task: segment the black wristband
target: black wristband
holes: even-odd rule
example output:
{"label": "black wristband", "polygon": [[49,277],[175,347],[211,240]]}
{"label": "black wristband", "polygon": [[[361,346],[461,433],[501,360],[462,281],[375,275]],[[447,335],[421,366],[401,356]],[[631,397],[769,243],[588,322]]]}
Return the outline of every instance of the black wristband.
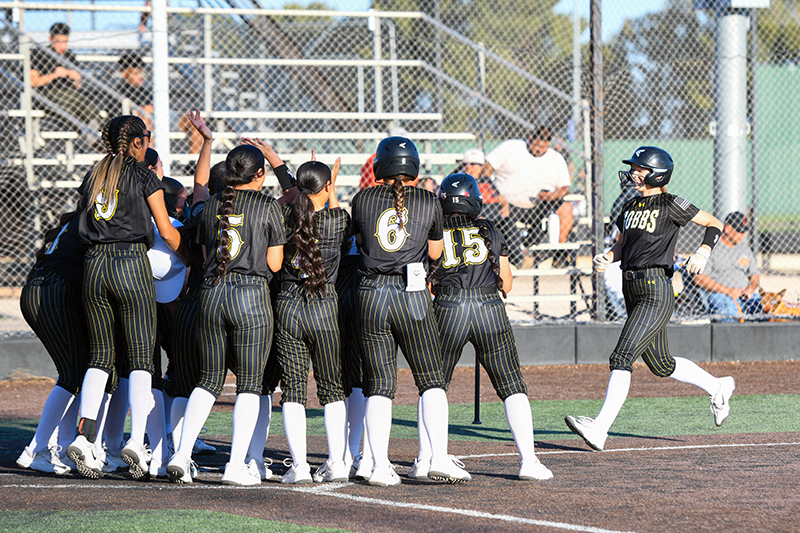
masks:
{"label": "black wristband", "polygon": [[283,164],[278,167],[274,168],[273,171],[283,191],[290,189],[296,185],[296,179],[288,169],[287,165]]}
{"label": "black wristband", "polygon": [[722,231],[717,228],[712,226],[705,227],[706,228],[703,240],[701,244],[708,245],[712,250],[719,240]]}

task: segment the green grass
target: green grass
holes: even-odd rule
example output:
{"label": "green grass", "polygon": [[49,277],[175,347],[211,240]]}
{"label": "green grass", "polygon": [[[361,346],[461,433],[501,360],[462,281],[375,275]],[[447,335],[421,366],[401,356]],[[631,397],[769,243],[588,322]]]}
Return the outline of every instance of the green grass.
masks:
{"label": "green grass", "polygon": [[345,530],[297,525],[202,510],[177,510],[173,511],[82,511],[0,512],[0,531],[13,531],[17,533],[71,532],[82,533],[88,530],[94,533],[150,532],[157,531],[161,533],[183,533],[187,531],[221,532],[308,533],[324,533],[345,532]]}
{"label": "green grass", "polygon": [[[722,428],[714,427],[707,397],[701,395],[689,397],[663,398],[628,398],[611,431],[612,436],[634,436],[700,435],[711,433],[760,433],[800,431],[800,403],[795,395],[768,395],[734,396],[732,400],[732,415]],[[450,404],[450,439],[454,441],[473,441],[496,442],[513,440],[504,417],[503,404],[499,402],[481,403],[481,425],[472,424],[474,417],[474,404]],[[563,420],[566,414],[596,416],[601,406],[602,400],[572,400],[568,401],[541,401],[531,402],[537,440],[577,439],[566,427]],[[416,406],[393,406],[392,438],[416,439]],[[35,430],[37,420],[0,421],[0,440],[29,439]],[[230,436],[232,428],[231,413],[212,413],[205,425],[208,435]],[[325,436],[322,409],[308,409],[307,413],[308,435]],[[283,434],[281,410],[274,410],[270,434]]]}

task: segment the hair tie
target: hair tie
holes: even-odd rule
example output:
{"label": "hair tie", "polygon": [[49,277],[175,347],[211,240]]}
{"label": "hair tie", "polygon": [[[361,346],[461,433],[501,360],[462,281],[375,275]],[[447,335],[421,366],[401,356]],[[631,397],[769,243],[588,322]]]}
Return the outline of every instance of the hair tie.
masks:
{"label": "hair tie", "polygon": [[303,187],[298,187],[299,192],[306,195],[310,194],[311,192],[310,190]]}

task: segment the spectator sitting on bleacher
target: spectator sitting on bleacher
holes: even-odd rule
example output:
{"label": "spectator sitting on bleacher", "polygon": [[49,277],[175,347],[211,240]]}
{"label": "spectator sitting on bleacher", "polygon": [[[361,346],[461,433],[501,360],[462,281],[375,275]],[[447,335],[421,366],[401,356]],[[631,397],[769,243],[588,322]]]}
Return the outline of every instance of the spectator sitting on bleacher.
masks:
{"label": "spectator sitting on bleacher", "polygon": [[450,174],[462,172],[470,175],[477,180],[483,199],[483,206],[481,212],[481,217],[493,221],[499,225],[500,211],[499,196],[494,186],[489,178],[485,176],[481,176],[482,169],[485,163],[485,156],[483,151],[478,148],[470,148],[465,151],[463,155],[460,163]]}
{"label": "spectator sitting on bleacher", "polygon": [[[506,140],[488,154],[482,172],[483,177],[494,175],[493,184],[500,195],[501,213],[501,229],[509,242],[511,263],[517,266],[528,267],[533,266],[533,258],[528,258],[523,262],[521,246],[525,248],[533,244],[533,237],[540,235],[541,221],[553,212],[559,216],[559,243],[565,243],[573,225],[572,203],[563,201],[570,188],[570,178],[568,166],[563,157],[550,146],[552,137],[549,128],[542,126],[532,133],[527,142],[521,139]],[[527,236],[520,241],[516,227],[518,221],[527,228]],[[553,261],[559,266],[565,266],[567,254],[556,254]]]}
{"label": "spectator sitting on bleacher", "polygon": [[712,315],[720,316],[722,321],[731,321],[739,318],[744,314],[758,314],[763,312],[760,295],[756,291],[759,284],[759,271],[754,254],[746,241],[747,217],[739,211],[730,213],[726,218],[723,231],[720,237],[720,244],[713,249],[703,273],[695,275],[694,282],[700,290],[701,297],[707,299],[709,311]]}
{"label": "spectator sitting on bleacher", "polygon": [[144,69],[144,62],[142,58],[138,53],[133,52],[129,52],[122,55],[118,61],[121,71],[122,81],[119,86],[119,92],[136,106],[143,108],[147,113],[152,114],[154,109],[153,104],[153,92],[152,87],[145,86],[143,73]]}
{"label": "spectator sitting on bleacher", "polygon": [[[64,110],[83,122],[93,131],[100,128],[103,118],[99,109],[83,94],[79,90],[81,85],[82,77],[80,73],[68,66],[77,62],[75,55],[68,48],[70,29],[68,25],[59,22],[52,25],[49,32],[50,47],[46,50],[38,48],[31,48],[31,63],[30,78],[32,87],[39,89],[42,95]],[[48,115],[60,117],[51,110],[44,109]]]}

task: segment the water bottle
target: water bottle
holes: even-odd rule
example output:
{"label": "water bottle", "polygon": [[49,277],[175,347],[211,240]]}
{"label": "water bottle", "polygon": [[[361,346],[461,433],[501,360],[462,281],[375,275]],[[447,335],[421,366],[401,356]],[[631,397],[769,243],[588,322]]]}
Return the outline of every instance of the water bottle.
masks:
{"label": "water bottle", "polygon": [[553,244],[557,244],[559,242],[560,228],[560,218],[555,212],[551,212],[551,214],[547,218],[547,229],[548,239],[549,243]]}

